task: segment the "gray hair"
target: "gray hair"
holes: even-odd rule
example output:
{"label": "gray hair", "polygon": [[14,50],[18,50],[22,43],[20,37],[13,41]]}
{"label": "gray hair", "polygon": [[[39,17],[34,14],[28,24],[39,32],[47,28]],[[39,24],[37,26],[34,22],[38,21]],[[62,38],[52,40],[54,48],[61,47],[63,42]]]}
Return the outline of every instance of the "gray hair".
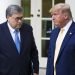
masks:
{"label": "gray hair", "polygon": [[11,5],[7,7],[6,12],[6,19],[7,17],[8,16],[12,16],[13,14],[22,13],[23,13],[23,8],[18,5]]}

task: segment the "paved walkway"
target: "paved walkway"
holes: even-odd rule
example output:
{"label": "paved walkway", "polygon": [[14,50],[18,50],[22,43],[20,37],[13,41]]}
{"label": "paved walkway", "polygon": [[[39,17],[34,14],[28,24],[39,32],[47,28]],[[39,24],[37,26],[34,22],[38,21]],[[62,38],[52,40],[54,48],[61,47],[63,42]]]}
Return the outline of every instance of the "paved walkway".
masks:
{"label": "paved walkway", "polygon": [[39,71],[39,75],[46,75],[46,69],[40,69]]}

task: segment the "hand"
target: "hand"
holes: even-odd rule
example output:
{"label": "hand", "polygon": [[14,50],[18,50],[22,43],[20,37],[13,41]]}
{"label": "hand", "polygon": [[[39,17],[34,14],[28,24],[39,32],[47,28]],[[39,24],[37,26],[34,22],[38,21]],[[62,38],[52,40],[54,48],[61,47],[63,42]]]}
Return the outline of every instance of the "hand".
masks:
{"label": "hand", "polygon": [[34,75],[38,75],[40,74],[34,73],[32,74]]}

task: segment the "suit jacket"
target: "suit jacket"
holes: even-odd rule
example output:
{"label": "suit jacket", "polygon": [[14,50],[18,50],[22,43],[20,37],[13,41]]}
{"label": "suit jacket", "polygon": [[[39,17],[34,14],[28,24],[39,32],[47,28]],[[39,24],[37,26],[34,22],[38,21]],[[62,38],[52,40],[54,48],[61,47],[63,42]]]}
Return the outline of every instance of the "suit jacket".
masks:
{"label": "suit jacket", "polygon": [[[56,63],[56,75],[75,75],[75,23],[73,22],[68,31],[62,43],[58,57]],[[50,45],[48,53],[48,57],[47,68],[46,75],[55,75],[53,74],[54,72],[54,66],[53,68],[54,62],[53,64],[54,59],[55,45],[58,34],[60,30],[59,28],[55,28],[52,33],[50,37]]]}
{"label": "suit jacket", "polygon": [[0,25],[0,75],[31,75],[34,73],[32,72],[38,73],[39,71],[39,67],[38,56],[38,52],[35,44],[33,35],[32,31],[32,27],[29,25],[25,24],[24,23],[20,29],[21,41],[21,45],[20,52],[21,50],[20,55],[18,52],[14,42],[9,31],[7,24],[7,22],[6,22]]}

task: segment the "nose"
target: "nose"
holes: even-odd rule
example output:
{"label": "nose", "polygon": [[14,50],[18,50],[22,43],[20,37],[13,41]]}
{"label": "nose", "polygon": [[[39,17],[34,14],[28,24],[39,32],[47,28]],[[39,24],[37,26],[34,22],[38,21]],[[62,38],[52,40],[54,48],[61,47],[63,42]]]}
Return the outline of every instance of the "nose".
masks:
{"label": "nose", "polygon": [[52,20],[55,20],[55,16],[53,14],[52,16]]}
{"label": "nose", "polygon": [[18,22],[21,23],[22,21],[22,19],[19,19]]}

